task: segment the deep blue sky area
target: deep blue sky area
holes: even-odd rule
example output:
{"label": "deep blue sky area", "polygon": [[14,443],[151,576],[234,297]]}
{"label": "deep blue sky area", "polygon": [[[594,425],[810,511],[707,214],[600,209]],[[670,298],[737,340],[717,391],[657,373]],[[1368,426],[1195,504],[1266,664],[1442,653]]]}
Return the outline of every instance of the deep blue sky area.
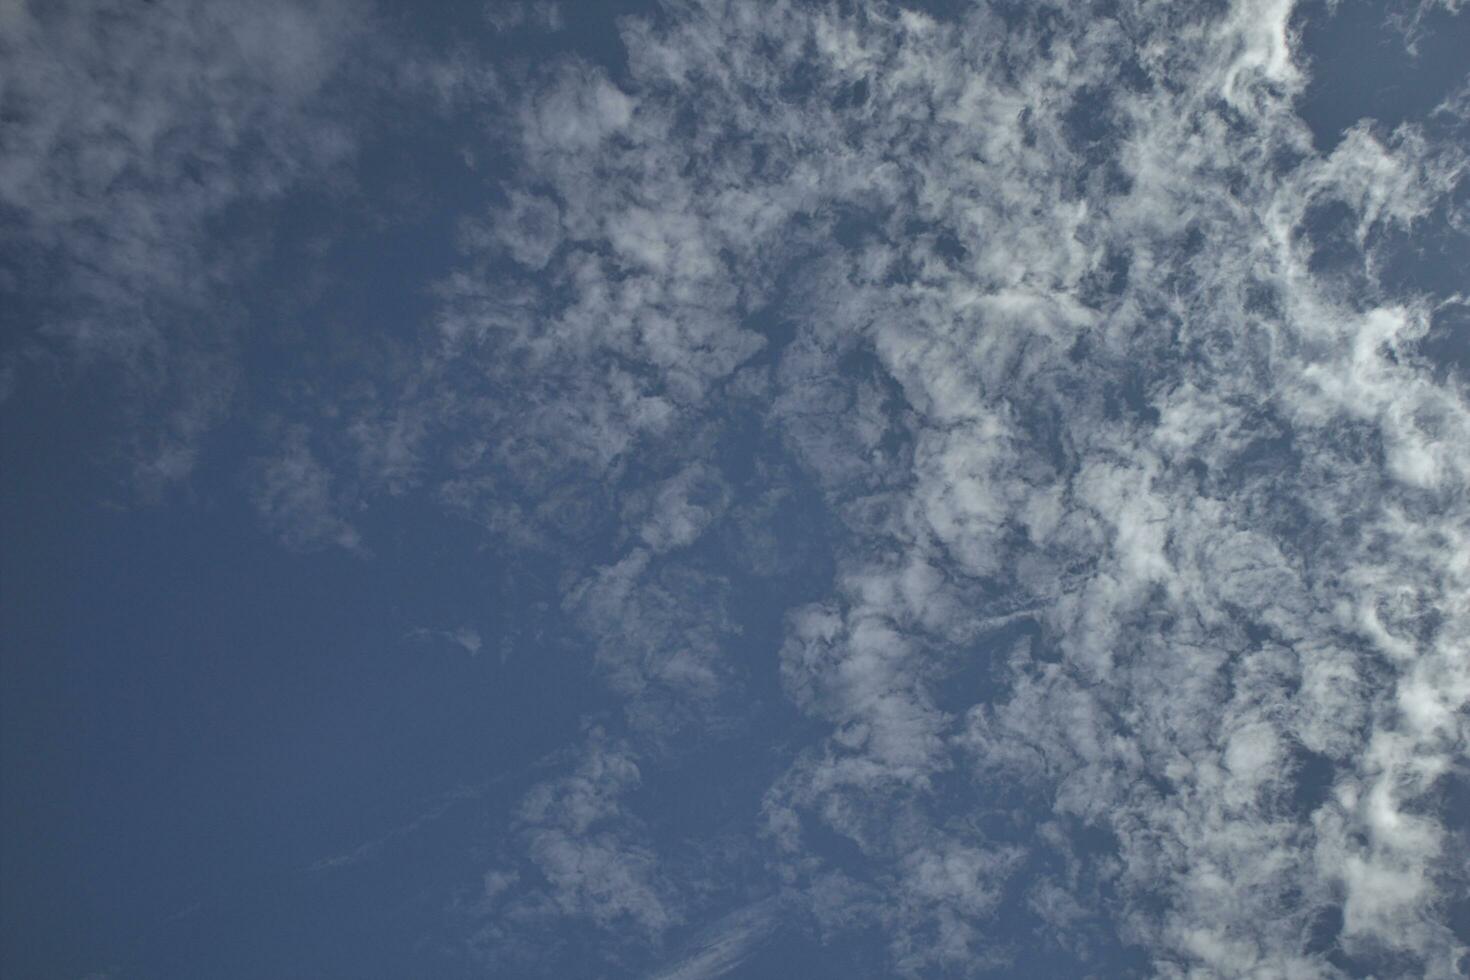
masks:
{"label": "deep blue sky area", "polygon": [[1470,16],[1458,2],[1257,0],[1173,5],[500,0],[452,4],[19,1],[0,11],[0,965],[5,978],[1141,977],[1457,978],[1470,962],[1470,606]]}
{"label": "deep blue sky area", "polygon": [[[33,445],[23,465],[6,468],[5,629],[6,824],[18,846],[6,853],[6,947],[23,973],[77,972],[123,952],[146,963],[197,931],[248,946],[281,902],[297,903],[319,887],[306,867],[382,835],[457,786],[476,787],[475,803],[506,789],[478,786],[491,776],[514,774],[577,733],[577,713],[596,705],[582,676],[586,653],[548,641],[522,649],[518,640],[540,590],[493,551],[467,539],[461,522],[411,508],[385,507],[378,553],[368,562],[339,552],[291,554],[272,543],[238,504],[235,474],[199,474],[184,506],[108,507],[113,488],[69,454],[41,449],[86,444],[74,406],[53,402],[41,434],[26,428],[43,417],[6,417],[6,445]],[[494,640],[516,645],[515,657],[471,657],[451,643],[411,640],[413,628],[472,618]],[[345,909],[289,941],[276,958],[320,946],[336,949],[359,924]]]}

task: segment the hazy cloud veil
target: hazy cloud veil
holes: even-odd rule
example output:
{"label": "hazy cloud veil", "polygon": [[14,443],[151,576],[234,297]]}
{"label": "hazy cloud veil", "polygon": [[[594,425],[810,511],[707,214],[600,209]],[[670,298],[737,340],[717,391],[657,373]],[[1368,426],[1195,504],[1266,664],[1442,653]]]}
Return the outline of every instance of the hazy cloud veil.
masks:
{"label": "hazy cloud veil", "polygon": [[[487,748],[477,790],[458,789],[383,841],[441,833],[449,807],[479,806],[447,872],[422,888],[435,924],[417,949],[433,975],[679,977],[860,976],[1462,977],[1470,958],[1470,356],[1470,78],[1461,67],[1400,105],[1315,111],[1336,66],[1328,31],[1357,16],[1391,65],[1429,65],[1438,39],[1470,37],[1460,4],[1162,3],[676,2],[602,7],[498,1],[430,31],[390,5],[9,3],[0,9],[0,243],[5,259],[4,411],[25,415],[39,392],[96,379],[109,386],[128,478],[163,508],[196,508],[197,465],[229,475],[227,498],[299,562],[336,549],[355,568],[419,546],[392,527],[407,510],[454,522],[475,544],[450,578],[495,555],[511,583],[390,637],[432,670],[526,671],[546,698],[578,697],[575,730],[533,767],[511,771]],[[333,241],[384,242],[388,225],[419,229],[375,281]],[[357,311],[378,289],[409,297],[394,323]],[[341,865],[375,861],[385,845],[346,836]],[[265,324],[287,307],[300,330]]]}

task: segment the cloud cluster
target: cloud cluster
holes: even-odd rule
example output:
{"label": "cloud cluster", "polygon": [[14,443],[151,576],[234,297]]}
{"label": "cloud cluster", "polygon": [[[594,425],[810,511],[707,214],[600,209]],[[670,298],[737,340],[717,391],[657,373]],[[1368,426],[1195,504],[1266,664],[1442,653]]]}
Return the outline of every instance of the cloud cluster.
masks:
{"label": "cloud cluster", "polygon": [[[664,976],[714,976],[737,965],[783,915],[830,945],[876,934],[898,975],[962,975],[1017,968],[1029,944],[1085,965],[1124,951],[1159,976],[1461,976],[1470,938],[1447,911],[1470,890],[1466,825],[1443,801],[1465,779],[1470,710],[1470,403],[1462,381],[1423,356],[1438,312],[1466,298],[1397,273],[1423,234],[1464,245],[1466,172],[1464,92],[1394,130],[1363,120],[1323,153],[1296,109],[1310,81],[1290,0],[1200,4],[985,4],[925,13],[918,4],[689,0],[618,21],[625,62],[600,66],[577,54],[484,66],[451,59],[432,71],[443,112],[474,120],[507,165],[486,190],[493,213],[463,226],[461,263],[436,283],[434,321],[372,397],[333,415],[346,451],[320,459],[300,428],[256,470],[260,514],[288,543],[360,545],[341,503],[418,492],[558,570],[564,614],[585,633],[591,667],[617,701],[559,775],[525,793],[476,902],[478,954],[524,973],[552,940],[623,968],[661,958],[718,876],[759,851],[763,881],[662,966]],[[234,202],[260,199],[344,152],[344,138],[306,108],[331,72],[325,42],[297,15],[287,43],[273,42],[279,17],[212,8],[125,23],[101,63],[135,67],[115,86],[71,39],[96,26],[80,14],[7,16],[4,55],[61,45],[60,79],[32,64],[16,94],[27,151],[0,169],[0,198],[32,239],[66,258],[85,308],[136,310],[205,271],[193,255],[207,221]],[[670,844],[649,831],[649,777],[734,734],[765,677],[789,714],[761,752],[770,777],[740,811],[743,850],[727,864],[711,840]],[[833,574],[797,597],[751,583],[786,575],[815,530],[763,526],[800,494],[820,501]],[[514,5],[492,14],[495,31],[576,32],[573,7]],[[742,642],[741,601],[785,602],[782,639],[757,650]],[[150,334],[72,318],[71,340],[133,356]],[[159,70],[146,54],[183,33],[209,56]],[[170,210],[160,187],[182,182],[198,190]]]}
{"label": "cloud cluster", "polygon": [[[1322,157],[1293,108],[1305,85],[1289,3],[1243,3],[1221,11],[1125,3],[1110,12],[982,6],[946,21],[904,7],[776,3],[760,13],[712,1],[622,23],[628,79],[571,60],[517,96],[524,169],[545,202],[511,194],[498,247],[541,279],[455,280],[442,329],[457,358],[480,346],[513,363],[540,395],[496,430],[577,456],[615,494],[642,545],[572,593],[594,635],[636,637],[642,660],[618,659],[617,689],[633,700],[681,662],[671,700],[714,698],[722,651],[684,621],[686,659],[666,658],[644,628],[651,610],[693,606],[642,575],[721,517],[725,492],[695,434],[754,411],[819,487],[842,529],[833,596],[791,612],[780,672],[792,701],[829,731],[802,751],[766,794],[763,817],[778,871],[824,923],[881,923],[900,972],[979,969],[1009,956],[991,930],[999,903],[1027,901],[1045,925],[1096,915],[1164,975],[1332,976],[1372,968],[1454,976],[1466,949],[1443,910],[1466,886],[1438,789],[1465,774],[1468,411],[1462,390],[1437,379],[1415,352],[1438,297],[1398,292],[1380,274],[1390,250],[1462,185],[1465,155],[1408,124],[1389,134],[1362,123]],[[1037,802],[1039,823],[971,818],[1013,792]],[[631,459],[676,460],[685,439],[690,468],[646,484]],[[1015,873],[1025,861],[1062,861],[1071,871],[1034,885]],[[1116,854],[1092,854],[1068,841],[1068,829],[1108,834]],[[820,841],[835,834],[853,849],[825,854]]]}

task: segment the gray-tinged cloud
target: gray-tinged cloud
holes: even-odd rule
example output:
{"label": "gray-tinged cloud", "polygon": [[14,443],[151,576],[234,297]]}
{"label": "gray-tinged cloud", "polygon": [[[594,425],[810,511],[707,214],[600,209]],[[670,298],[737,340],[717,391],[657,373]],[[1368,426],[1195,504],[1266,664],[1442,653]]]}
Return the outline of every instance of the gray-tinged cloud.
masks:
{"label": "gray-tinged cloud", "polygon": [[714,980],[738,968],[750,955],[778,926],[778,920],[784,904],[780,898],[769,898],[741,908],[721,918],[700,933],[677,958],[675,962],[651,975],[649,980]]}
{"label": "gray-tinged cloud", "polygon": [[513,818],[513,844],[503,859],[511,864],[487,871],[478,910],[487,920],[473,940],[477,956],[499,968],[542,970],[555,961],[552,936],[563,920],[581,921],[605,932],[619,948],[656,938],[683,916],[640,821],[630,812],[624,799],[641,781],[640,769],[626,746],[610,740],[600,728],[591,731],[571,773],[538,784],[522,797]]}
{"label": "gray-tinged cloud", "polygon": [[256,507],[267,529],[290,548],[307,549],[334,544],[349,550],[361,548],[361,537],[343,515],[346,503],[333,487],[333,473],[320,461],[312,450],[307,432],[303,428],[294,427],[286,432],[279,453],[256,462],[253,475],[253,496]]}
{"label": "gray-tinged cloud", "polygon": [[616,563],[601,567],[569,589],[563,608],[577,619],[596,649],[595,661],[603,678],[624,700],[624,715],[637,732],[658,742],[670,736],[717,728],[730,709],[723,704],[740,682],[741,669],[726,653],[726,644],[738,630],[725,611],[728,587],[724,579],[686,564],[659,561],[646,550],[637,547]]}
{"label": "gray-tinged cloud", "polygon": [[637,533],[641,540],[654,551],[661,552],[686,547],[694,543],[714,521],[721,517],[729,504],[731,491],[721,474],[706,464],[694,463],[645,493],[635,494],[630,504],[631,512],[647,514]]}
{"label": "gray-tinged cloud", "polygon": [[531,270],[542,270],[562,241],[560,211],[555,202],[543,196],[512,190],[505,208],[496,215],[488,229],[473,229],[469,239],[477,245],[502,248],[512,259]]}
{"label": "gray-tinged cloud", "polygon": [[413,628],[406,635],[408,639],[421,643],[449,644],[458,648],[470,656],[478,656],[483,646],[483,640],[478,629],[468,625],[464,625],[452,630],[431,629],[426,627]]}
{"label": "gray-tinged cloud", "polygon": [[20,353],[27,361],[56,354],[122,377],[122,386],[153,418],[137,420],[136,473],[145,489],[160,487],[188,473],[201,435],[222,415],[233,394],[235,313],[210,305],[248,257],[251,245],[220,232],[232,209],[277,199],[304,177],[321,173],[345,158],[353,143],[349,131],[326,110],[324,94],[362,23],[347,3],[33,3],[7,2],[0,17],[0,102],[6,133],[0,152],[0,241],[10,270],[5,286],[28,311]]}

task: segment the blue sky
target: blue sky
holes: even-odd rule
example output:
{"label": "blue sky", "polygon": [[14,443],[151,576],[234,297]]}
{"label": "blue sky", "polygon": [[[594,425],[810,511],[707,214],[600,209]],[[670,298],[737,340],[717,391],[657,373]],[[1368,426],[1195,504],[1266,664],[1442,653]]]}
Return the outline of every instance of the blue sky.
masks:
{"label": "blue sky", "polygon": [[1460,977],[1470,956],[1470,76],[1470,16],[1458,1],[1065,4],[738,2],[232,3],[0,2],[0,973],[40,978],[281,977]]}

